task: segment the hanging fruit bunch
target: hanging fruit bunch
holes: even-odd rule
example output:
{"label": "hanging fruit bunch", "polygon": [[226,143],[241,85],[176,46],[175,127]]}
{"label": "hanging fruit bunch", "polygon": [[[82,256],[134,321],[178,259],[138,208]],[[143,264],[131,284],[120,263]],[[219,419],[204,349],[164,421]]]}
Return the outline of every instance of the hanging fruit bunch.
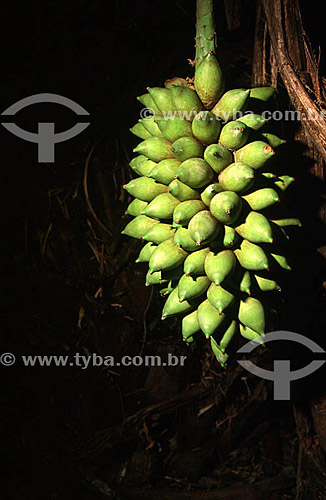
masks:
{"label": "hanging fruit bunch", "polygon": [[291,268],[281,250],[288,237],[283,227],[301,224],[298,219],[272,219],[266,215],[274,204],[281,202],[285,191],[294,179],[287,175],[276,176],[269,168],[270,159],[276,154],[275,149],[285,141],[270,133],[259,133],[265,122],[262,116],[251,112],[235,118],[236,114],[244,111],[252,99],[266,102],[274,92],[274,88],[235,89],[224,92],[224,78],[216,56],[216,38],[212,9],[212,0],[197,0],[196,63],[194,86],[182,77],[166,80],[164,88],[153,87],[137,99],[152,112],[152,117],[140,119],[131,131],[143,141],[133,150],[138,155],[130,161],[130,166],[138,176],[123,187],[133,198],[125,213],[134,217],[121,233],[146,242],[136,262],[148,262],[146,285],[162,285],[161,296],[167,296],[161,319],[176,315],[182,315],[182,337],[188,344],[202,331],[209,340],[217,360],[224,366],[228,357],[226,349],[237,330],[246,339],[258,341],[265,332],[265,314],[262,293],[281,290],[274,275]]}

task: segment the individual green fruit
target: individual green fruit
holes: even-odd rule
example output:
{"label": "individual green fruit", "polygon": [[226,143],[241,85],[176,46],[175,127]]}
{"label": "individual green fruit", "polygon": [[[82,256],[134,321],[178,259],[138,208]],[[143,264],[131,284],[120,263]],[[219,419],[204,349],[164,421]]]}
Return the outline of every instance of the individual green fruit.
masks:
{"label": "individual green fruit", "polygon": [[139,121],[143,126],[150,134],[151,136],[162,137],[163,137],[162,133],[157,125],[156,121],[158,117],[156,116],[151,116],[153,117],[141,119]]}
{"label": "individual green fruit", "polygon": [[211,305],[215,307],[220,315],[233,303],[234,299],[234,295],[221,286],[217,286],[212,283],[209,288],[207,292],[207,297]]}
{"label": "individual green fruit", "polygon": [[198,308],[198,312],[197,316],[200,327],[203,332],[208,339],[223,322],[225,318],[225,313],[220,314],[215,307],[211,305],[207,298],[206,300],[201,303]]}
{"label": "individual green fruit", "polygon": [[246,191],[253,185],[255,176],[254,171],[251,167],[243,163],[236,162],[232,164],[227,167],[220,173],[219,178],[219,182],[223,189],[227,191],[231,191],[240,192]]}
{"label": "individual green fruit", "polygon": [[162,137],[151,137],[146,139],[139,144],[137,146],[134,150],[134,152],[141,154],[147,157],[151,160],[155,162],[159,162],[165,159],[174,157],[171,148],[171,142],[166,139]]}
{"label": "individual green fruit", "polygon": [[171,280],[165,288],[161,289],[160,289],[159,293],[162,297],[166,297],[168,295],[176,288],[173,281]]}
{"label": "individual green fruit", "polygon": [[180,302],[186,300],[190,300],[198,297],[204,293],[208,288],[211,282],[207,276],[198,276],[194,277],[184,274],[180,279],[178,285],[178,294]]}
{"label": "individual green fruit", "polygon": [[142,176],[146,176],[150,173],[154,166],[156,166],[156,163],[151,160],[149,160],[146,156],[142,155],[136,156],[138,157],[133,158],[129,164],[129,165],[137,174]]}
{"label": "individual green fruit", "polygon": [[238,321],[232,320],[229,325],[227,325],[225,329],[222,337],[218,345],[218,346],[222,353],[224,353],[227,347],[228,346],[237,330],[237,322]]}
{"label": "individual green fruit", "polygon": [[195,88],[201,100],[205,103],[216,102],[220,97],[224,89],[224,79],[222,71],[215,55],[209,52],[203,59],[202,61],[196,69],[194,82]]}
{"label": "individual green fruit", "polygon": [[198,250],[188,255],[184,262],[184,273],[187,275],[200,275],[205,274],[205,260],[210,251],[209,247]]}
{"label": "individual green fruit", "polygon": [[140,252],[138,258],[136,259],[136,263],[145,262],[149,262],[151,256],[157,246],[153,243],[151,242],[147,242],[149,243],[146,243]]}
{"label": "individual green fruit", "polygon": [[205,149],[204,156],[205,161],[211,166],[216,173],[219,173],[225,168],[233,162],[233,156],[231,152],[225,147],[221,144],[211,144]]}
{"label": "individual green fruit", "polygon": [[182,137],[176,140],[172,145],[171,150],[173,154],[178,160],[182,162],[188,159],[193,158],[203,158],[204,149],[203,145],[196,139],[192,137]]}
{"label": "individual green fruit", "polygon": [[188,338],[193,336],[196,333],[200,331],[200,328],[197,316],[197,310],[195,310],[183,318],[182,323],[182,334],[183,340],[187,340]]}
{"label": "individual green fruit", "polygon": [[244,271],[239,287],[241,292],[248,293],[246,294],[251,295],[251,290],[250,292],[251,284],[251,275],[249,271]]}
{"label": "individual green fruit", "polygon": [[180,201],[171,194],[167,192],[159,195],[156,197],[143,209],[142,214],[144,214],[154,218],[165,219],[171,219],[173,215],[174,210],[176,206],[180,204]]}
{"label": "individual green fruit", "polygon": [[190,310],[194,308],[193,304],[192,304],[185,300],[180,303],[178,295],[178,290],[176,287],[168,296],[168,297],[163,308],[162,319],[179,314],[185,313]]}
{"label": "individual green fruit", "polygon": [[154,226],[150,227],[143,237],[144,240],[152,242],[158,245],[164,241],[169,239],[173,237],[174,235],[175,229],[171,225],[162,223],[159,223]]}
{"label": "individual green fruit", "polygon": [[210,338],[211,346],[211,348],[217,360],[222,367],[225,367],[229,356],[224,352],[220,350],[219,346],[213,337],[212,335]]}
{"label": "individual green fruit", "polygon": [[221,229],[221,225],[211,213],[211,212],[207,210],[203,210],[194,215],[190,221],[188,226],[189,234],[194,241],[195,241],[197,245],[203,244],[208,242],[215,237]]}
{"label": "individual green fruit", "polygon": [[174,238],[165,241],[158,245],[151,256],[149,263],[149,270],[151,273],[156,271],[169,270],[181,265],[188,255],[188,253],[174,243]]}
{"label": "individual green fruit", "polygon": [[208,254],[205,260],[205,270],[206,274],[212,282],[216,285],[220,285],[224,280],[228,276],[234,271],[236,263],[234,252],[230,250],[222,250],[216,254],[212,252]]}
{"label": "individual green fruit", "polygon": [[276,89],[273,87],[255,87],[257,88],[252,88],[250,91],[250,98],[258,99],[264,102],[265,102],[275,93]]}
{"label": "individual green fruit", "polygon": [[266,122],[266,121],[261,115],[252,113],[249,113],[245,114],[241,117],[236,120],[243,122],[249,128],[254,130],[258,130],[263,127]]}
{"label": "individual green fruit", "polygon": [[168,185],[174,180],[177,170],[181,162],[175,159],[171,159],[161,160],[158,164],[155,164],[148,175],[148,177],[153,179],[163,184]]}
{"label": "individual green fruit", "polygon": [[234,120],[236,116],[237,112],[241,111],[244,107],[249,96],[250,90],[240,89],[235,89],[227,92],[223,95],[217,103],[212,110],[213,113],[224,121]]}
{"label": "individual green fruit", "polygon": [[125,210],[125,214],[131,215],[135,217],[136,217],[141,214],[141,211],[149,204],[146,202],[135,198],[128,206],[126,212]]}
{"label": "individual green fruit", "polygon": [[286,141],[273,134],[269,133],[264,133],[262,134],[269,145],[274,149],[283,144],[287,142]]}
{"label": "individual green fruit", "polygon": [[157,117],[156,122],[160,130],[166,139],[173,142],[180,138],[185,136],[192,137],[193,135],[192,130],[192,126],[190,122],[184,119],[177,116],[173,116],[171,117]]}
{"label": "individual green fruit", "polygon": [[284,219],[272,220],[273,223],[281,227],[295,226],[302,227],[302,223],[301,223],[300,219],[294,218],[286,218]]}
{"label": "individual green fruit", "polygon": [[148,87],[147,89],[152,98],[160,112],[163,113],[167,114],[167,113],[175,111],[175,108],[173,104],[172,99],[171,93],[169,89],[157,87],[150,88]]}
{"label": "individual green fruit", "polygon": [[284,176],[279,176],[275,182],[274,183],[281,191],[285,191],[295,180],[293,177],[286,175],[282,175]]}
{"label": "individual green fruit", "polygon": [[238,238],[238,236],[234,228],[230,226],[225,225],[224,227],[224,231],[223,242],[224,247],[232,247],[236,242]]}
{"label": "individual green fruit", "polygon": [[133,134],[142,139],[146,139],[152,136],[147,130],[141,123],[136,123],[134,126],[129,129]]}
{"label": "individual green fruit", "polygon": [[173,217],[173,224],[176,226],[186,226],[194,215],[195,215],[200,211],[206,209],[206,206],[199,200],[189,200],[180,203],[179,205],[174,208]]}
{"label": "individual green fruit", "polygon": [[147,93],[137,97],[137,100],[142,103],[145,107],[152,111],[156,115],[160,115],[161,113],[154,101],[149,93]]}
{"label": "individual green fruit", "polygon": [[166,88],[171,89],[172,87],[179,86],[188,86],[188,84],[187,80],[181,77],[174,77],[170,79],[167,79],[164,84]]}
{"label": "individual green fruit", "polygon": [[184,161],[178,168],[176,176],[180,181],[194,189],[197,189],[205,186],[211,182],[214,176],[214,172],[205,160],[201,158],[191,158]]}
{"label": "individual green fruit", "polygon": [[273,253],[271,253],[271,255],[279,265],[281,267],[286,270],[291,270],[291,268],[285,256]]}
{"label": "individual green fruit", "polygon": [[139,215],[129,222],[121,233],[122,234],[135,238],[139,238],[139,239],[143,238],[146,233],[150,228],[159,223],[159,221],[155,220],[144,215]]}
{"label": "individual green fruit", "polygon": [[174,243],[187,251],[192,252],[198,249],[199,244],[198,246],[197,244],[192,238],[188,229],[181,227],[179,227],[176,231],[174,238]]}
{"label": "individual green fruit", "polygon": [[241,199],[235,192],[231,191],[222,191],[214,196],[211,201],[210,206],[210,210],[216,219],[220,222],[224,224],[231,224],[235,222],[238,218],[241,212],[242,207],[242,203]]}
{"label": "individual green fruit", "polygon": [[263,341],[260,337],[262,336],[256,332],[248,327],[245,326],[240,323],[240,334],[245,338],[251,341],[262,344],[264,342]]}
{"label": "individual green fruit", "polygon": [[255,274],[255,277],[258,285],[261,291],[272,291],[276,290],[280,292],[281,288],[276,281],[265,278]]}
{"label": "individual green fruit", "polygon": [[246,200],[252,210],[261,210],[266,208],[280,201],[278,193],[272,188],[263,188],[255,191],[249,194],[242,196],[242,198]]}
{"label": "individual green fruit", "polygon": [[268,263],[268,259],[264,251],[261,247],[246,240],[241,243],[240,249],[233,250],[241,266],[245,269],[255,271],[264,270],[268,270],[269,266]]}
{"label": "individual green fruit", "polygon": [[194,189],[188,186],[177,179],[176,179],[170,183],[168,187],[169,192],[181,201],[185,201],[189,200],[200,199],[200,193]]}
{"label": "individual green fruit", "polygon": [[268,159],[272,157],[275,153],[271,146],[266,143],[262,141],[255,141],[246,145],[240,149],[235,152],[235,161],[245,163],[255,169],[262,167]]}
{"label": "individual green fruit", "polygon": [[263,215],[255,211],[251,211],[246,218],[244,223],[241,224],[235,228],[236,232],[243,238],[247,240],[252,243],[272,243],[273,241],[272,228],[267,218]]}
{"label": "individual green fruit", "polygon": [[168,281],[162,279],[161,271],[158,271],[151,274],[148,270],[145,280],[145,286],[149,286],[154,285],[166,283]]}
{"label": "individual green fruit", "polygon": [[168,191],[168,187],[162,184],[157,183],[152,179],[145,177],[138,177],[140,178],[133,179],[127,184],[122,187],[131,195],[143,201],[149,202],[153,200],[157,196]]}
{"label": "individual green fruit", "polygon": [[244,300],[240,302],[239,312],[238,317],[240,322],[245,326],[251,329],[260,334],[264,334],[265,326],[265,316],[264,309],[262,304],[259,300],[252,297],[249,297]]}
{"label": "individual green fruit", "polygon": [[209,145],[217,142],[218,137],[222,126],[221,122],[212,112],[206,111],[200,111],[195,117],[192,123],[192,132],[195,138],[199,140],[201,143]]}
{"label": "individual green fruit", "polygon": [[204,191],[201,194],[201,198],[203,202],[206,206],[210,206],[210,203],[212,199],[215,195],[223,190],[219,183],[213,183],[206,187]]}
{"label": "individual green fruit", "polygon": [[175,86],[170,89],[171,94],[173,103],[175,108],[178,112],[180,117],[184,118],[190,121],[192,121],[196,114],[203,109],[203,105],[198,96],[196,92],[188,87],[182,86]]}
{"label": "individual green fruit", "polygon": [[248,138],[249,133],[249,129],[243,122],[239,121],[232,121],[223,126],[220,135],[220,143],[229,149],[236,150],[242,147],[246,142]]}

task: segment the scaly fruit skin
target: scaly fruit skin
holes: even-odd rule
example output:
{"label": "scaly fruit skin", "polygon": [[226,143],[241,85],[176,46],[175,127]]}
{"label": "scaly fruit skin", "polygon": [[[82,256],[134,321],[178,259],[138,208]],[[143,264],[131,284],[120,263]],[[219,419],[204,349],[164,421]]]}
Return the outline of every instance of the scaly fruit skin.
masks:
{"label": "scaly fruit skin", "polygon": [[122,233],[147,242],[135,262],[148,262],[147,286],[157,285],[165,287],[158,292],[166,299],[162,319],[175,315],[182,315],[182,335],[187,344],[194,342],[203,332],[210,340],[211,348],[218,362],[224,367],[229,356],[225,351],[237,331],[247,340],[262,342],[266,327],[263,300],[266,293],[280,291],[281,274],[290,269],[285,253],[289,236],[285,230],[289,226],[301,226],[300,220],[283,213],[273,216],[273,205],[283,201],[294,178],[281,171],[279,176],[272,172],[276,162],[270,160],[284,140],[269,132],[260,132],[265,123],[263,116],[249,112],[239,113],[254,104],[258,110],[274,92],[274,88],[234,89],[221,95],[222,77],[216,57],[216,36],[212,14],[213,0],[197,0],[197,10],[195,91],[190,80],[176,77],[165,82],[164,88],[154,87],[138,99],[154,112],[152,118],[139,120],[131,131],[143,140],[134,150],[139,155],[131,160],[130,167],[139,177],[130,181],[124,188],[135,198],[127,207],[126,215],[133,218]]}

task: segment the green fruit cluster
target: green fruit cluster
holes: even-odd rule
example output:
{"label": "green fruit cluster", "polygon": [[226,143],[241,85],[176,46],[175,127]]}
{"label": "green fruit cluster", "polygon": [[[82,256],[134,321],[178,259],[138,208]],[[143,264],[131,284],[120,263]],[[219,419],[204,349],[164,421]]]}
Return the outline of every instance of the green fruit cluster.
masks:
{"label": "green fruit cluster", "polygon": [[[265,333],[265,310],[262,300],[262,292],[280,290],[277,277],[281,271],[291,269],[282,250],[287,237],[284,227],[301,224],[298,219],[272,219],[266,215],[273,205],[280,202],[285,191],[294,179],[286,175],[278,177],[269,171],[270,160],[283,140],[270,133],[260,133],[266,121],[258,114],[246,114],[240,119],[232,119],[235,113],[244,110],[249,98],[265,101],[273,94],[274,88],[234,89],[223,94],[217,89],[213,92],[205,66],[214,64],[211,55],[203,60],[204,67],[196,74],[194,91],[182,77],[168,80],[163,88],[148,88],[148,92],[138,98],[141,103],[154,111],[155,116],[141,120],[130,130],[142,140],[134,150],[137,155],[129,164],[137,176],[123,187],[133,198],[125,213],[133,217],[121,233],[146,242],[136,262],[148,262],[146,285],[158,284],[162,286],[161,295],[167,297],[161,319],[176,315],[182,315],[182,337],[188,343],[192,342],[200,331],[210,340],[212,350],[223,367],[228,357],[226,349],[236,331],[250,341]],[[215,98],[216,103],[209,112],[204,103]],[[217,65],[212,75],[216,81],[219,70]],[[188,120],[180,115],[187,112]]]}

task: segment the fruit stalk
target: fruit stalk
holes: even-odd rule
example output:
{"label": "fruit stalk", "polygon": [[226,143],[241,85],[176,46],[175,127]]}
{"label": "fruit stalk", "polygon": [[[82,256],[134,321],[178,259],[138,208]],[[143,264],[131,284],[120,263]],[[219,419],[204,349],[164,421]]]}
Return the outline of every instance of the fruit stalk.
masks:
{"label": "fruit stalk", "polygon": [[199,65],[207,54],[211,52],[216,54],[217,42],[213,12],[213,0],[197,0],[196,21],[196,50],[196,70]]}

